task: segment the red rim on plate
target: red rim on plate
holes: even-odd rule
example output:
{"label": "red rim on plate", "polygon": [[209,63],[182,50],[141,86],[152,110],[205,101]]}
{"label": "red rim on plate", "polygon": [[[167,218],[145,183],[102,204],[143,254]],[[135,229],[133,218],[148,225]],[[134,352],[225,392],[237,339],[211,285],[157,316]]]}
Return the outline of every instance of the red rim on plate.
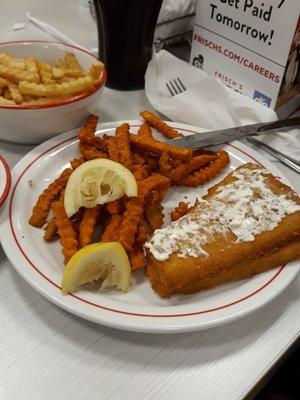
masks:
{"label": "red rim on plate", "polygon": [[[136,313],[124,310],[106,307],[96,303],[94,303],[79,296],[78,295],[70,294],[72,297],[91,306],[115,313],[139,317],[161,318],[184,317],[193,316],[217,311],[234,305],[242,302],[254,296],[263,290],[273,282],[278,277],[285,267],[285,264],[275,270],[274,274],[264,283],[253,291],[245,295],[244,296],[229,303],[212,308],[188,313],[168,314],[156,314]],[[10,225],[14,240],[22,255],[36,272],[53,286],[59,289],[62,289],[58,284],[54,282],[43,272],[34,263],[27,254],[18,240],[12,220],[12,214],[13,202],[16,189],[26,171],[40,158],[53,149],[69,141],[73,141],[77,139],[77,136],[64,140],[46,150],[26,166],[20,174],[14,186],[10,200],[9,207],[9,217]],[[246,155],[260,165],[263,165],[253,157],[243,150],[229,143],[227,144]],[[187,132],[194,132],[194,131],[186,129],[180,129]],[[139,125],[130,125],[134,127]]]}
{"label": "red rim on plate", "polygon": [[[100,83],[88,91],[82,93],[67,99],[49,102],[47,103],[27,105],[0,105],[0,109],[19,110],[29,110],[51,108],[69,104],[76,102],[76,101],[84,99],[95,93],[100,88],[105,85],[107,77],[106,69],[105,66],[103,67]],[[36,43],[53,44],[71,48],[80,51],[89,55],[99,62],[99,59],[94,54],[85,49],[71,45],[57,42],[50,41],[34,40],[27,40],[23,41],[16,41],[0,42],[0,49],[2,45],[17,44]]]}
{"label": "red rim on plate", "polygon": [[7,163],[4,158],[0,155],[0,163],[3,167],[5,172],[4,180],[5,179],[4,189],[0,194],[0,207],[3,205],[9,193],[11,185],[11,175],[10,170]]}

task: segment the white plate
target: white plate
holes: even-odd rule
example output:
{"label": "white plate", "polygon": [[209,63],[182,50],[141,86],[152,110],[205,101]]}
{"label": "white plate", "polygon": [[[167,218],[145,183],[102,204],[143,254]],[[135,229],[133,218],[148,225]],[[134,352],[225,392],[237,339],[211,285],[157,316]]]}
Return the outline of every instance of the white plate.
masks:
{"label": "white plate", "polygon": [[[253,278],[222,286],[192,295],[176,296],[166,300],[159,297],[152,289],[143,272],[134,273],[132,285],[128,293],[124,294],[116,291],[98,292],[90,292],[83,289],[72,295],[61,295],[60,284],[64,266],[58,242],[49,244],[42,239],[43,231],[29,225],[28,220],[32,207],[41,191],[67,166],[69,160],[79,155],[76,135],[77,129],[52,139],[36,148],[24,157],[12,171],[13,187],[10,198],[6,203],[4,216],[0,230],[2,245],[7,256],[15,268],[28,283],[55,304],[79,316],[101,324],[127,330],[149,332],[167,332],[199,330],[232,321],[251,312],[270,301],[284,289],[297,274],[299,263],[295,262],[255,276]],[[225,176],[229,170],[247,162],[254,161],[263,164],[274,174],[282,176],[281,172],[273,165],[248,147],[238,142],[223,146],[230,154],[231,166],[208,185],[211,186]],[[191,201],[206,192],[207,186],[195,189],[181,188],[172,188],[164,204],[166,213],[185,197]],[[99,134],[111,133],[120,122],[99,124]],[[175,123],[171,124],[186,134],[202,131],[198,128]],[[139,125],[140,121],[128,121],[134,132]]]}
{"label": "white plate", "polygon": [[8,195],[10,189],[11,183],[11,176],[9,168],[4,158],[0,155],[0,208],[4,203]]}

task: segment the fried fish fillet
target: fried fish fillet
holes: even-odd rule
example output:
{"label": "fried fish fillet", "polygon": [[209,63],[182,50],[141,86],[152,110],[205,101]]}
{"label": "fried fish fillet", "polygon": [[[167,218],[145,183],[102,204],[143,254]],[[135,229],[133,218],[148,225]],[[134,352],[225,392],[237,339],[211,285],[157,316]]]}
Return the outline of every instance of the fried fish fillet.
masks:
{"label": "fried fish fillet", "polygon": [[163,297],[178,293],[192,293],[224,283],[249,277],[300,257],[300,198],[291,188],[284,184],[260,165],[249,163],[239,167],[219,183],[210,189],[207,195],[184,216],[166,228],[156,230],[151,240],[145,244],[147,251],[147,275],[155,291]]}

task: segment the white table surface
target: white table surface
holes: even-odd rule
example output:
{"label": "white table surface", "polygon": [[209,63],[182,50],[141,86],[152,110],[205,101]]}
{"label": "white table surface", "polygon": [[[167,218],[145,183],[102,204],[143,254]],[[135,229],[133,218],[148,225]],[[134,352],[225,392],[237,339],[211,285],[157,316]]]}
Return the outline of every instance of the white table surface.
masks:
{"label": "white table surface", "polygon": [[[103,327],[78,318],[60,309],[42,297],[18,276],[0,247],[0,400],[39,400],[84,400],[93,399],[116,400],[122,399],[139,400],[179,400],[183,399],[234,400],[252,397],[253,389],[295,342],[299,336],[300,318],[300,276],[274,301],[257,312],[237,322],[213,329],[196,333],[164,335],[129,333]],[[9,27],[15,22],[26,23],[25,11],[30,11],[36,16],[56,26],[81,44],[89,48],[97,46],[95,23],[86,8],[79,6],[76,0],[53,1],[26,0],[14,1],[0,0],[0,40],[49,38],[31,26],[19,31],[10,32]],[[99,113],[103,121],[137,118],[139,110],[151,107],[142,91],[130,92],[121,92],[105,89]],[[7,160],[11,167],[32,148],[0,142],[0,152]],[[300,192],[300,177],[277,162],[277,164]]]}

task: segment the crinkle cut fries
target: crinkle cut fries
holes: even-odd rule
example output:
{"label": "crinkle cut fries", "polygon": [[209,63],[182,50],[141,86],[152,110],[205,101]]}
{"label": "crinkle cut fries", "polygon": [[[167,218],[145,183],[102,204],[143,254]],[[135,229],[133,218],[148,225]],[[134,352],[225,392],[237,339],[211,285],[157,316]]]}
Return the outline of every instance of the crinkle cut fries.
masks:
{"label": "crinkle cut fries", "polygon": [[80,65],[74,53],[66,52],[63,58],[58,58],[53,66],[48,63],[33,56],[26,58],[12,57],[7,54],[0,52],[0,104],[14,106],[19,105],[24,106],[58,102],[89,91],[93,88],[99,86],[101,82],[104,65],[98,60],[92,64],[86,72]]}
{"label": "crinkle cut fries", "polygon": [[[167,138],[175,138],[181,134],[149,111],[145,111],[140,114],[146,120],[140,127],[137,134],[131,134],[129,124],[125,123],[117,127],[114,136],[106,135],[102,138],[95,136],[98,119],[96,115],[90,115],[85,125],[79,132],[79,144],[81,157],[70,161],[70,167],[64,170],[56,180],[47,187],[39,197],[36,204],[33,208],[29,223],[34,226],[40,228],[45,227],[44,239],[48,241],[53,240],[59,235],[65,263],[81,248],[93,242],[103,242],[116,241],[122,244],[128,255],[133,270],[145,267],[146,263],[143,246],[154,230],[162,226],[164,217],[161,203],[172,185],[178,185],[194,187],[202,185],[220,173],[229,162],[229,156],[224,150],[216,152],[201,150],[194,153],[189,149],[174,147],[153,137],[151,128],[154,128]],[[82,208],[73,217],[69,219],[64,209],[64,189],[72,172],[85,161],[99,158],[107,158],[122,164],[134,174],[138,187],[138,196],[130,198],[123,197],[115,201],[89,209]],[[174,219],[188,211],[188,207],[181,204],[173,215]],[[96,235],[101,226],[101,234]]]}

